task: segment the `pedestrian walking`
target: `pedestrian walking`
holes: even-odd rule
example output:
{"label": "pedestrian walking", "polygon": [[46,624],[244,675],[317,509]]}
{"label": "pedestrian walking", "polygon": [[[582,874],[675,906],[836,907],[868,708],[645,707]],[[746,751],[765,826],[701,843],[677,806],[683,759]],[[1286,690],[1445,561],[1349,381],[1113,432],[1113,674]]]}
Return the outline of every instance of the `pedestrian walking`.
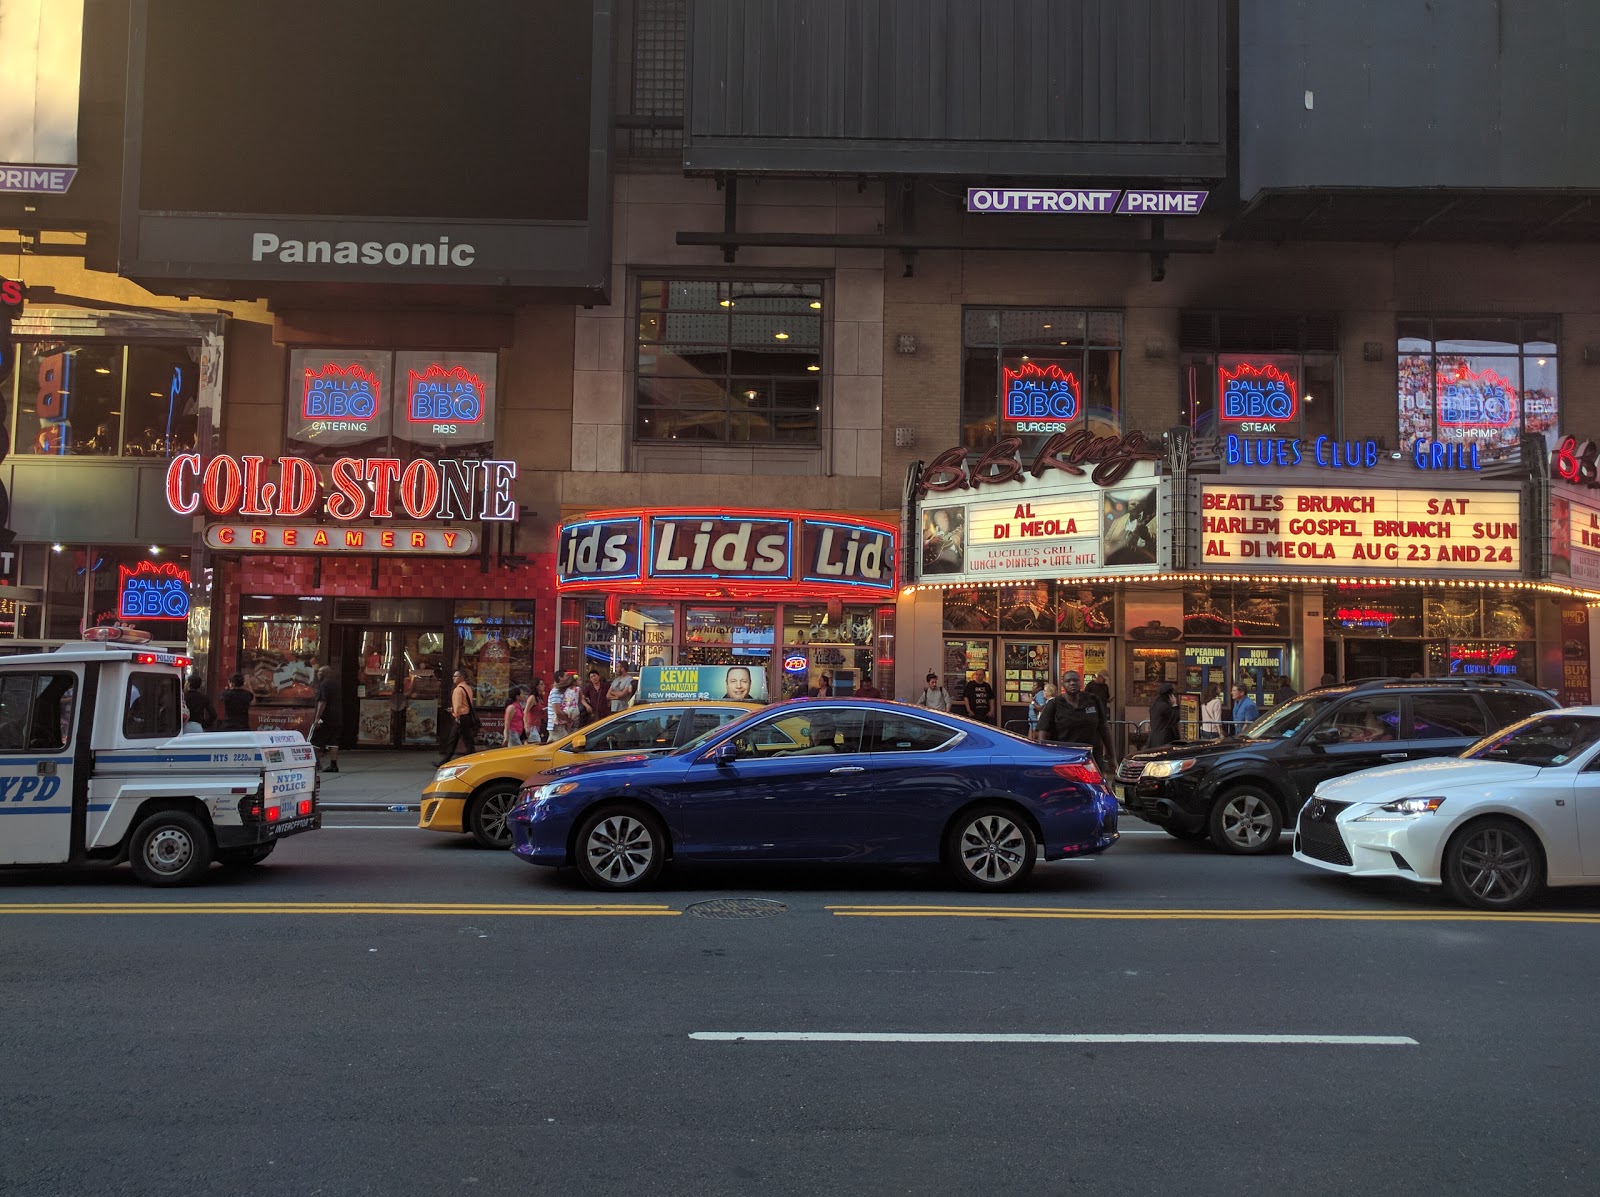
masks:
{"label": "pedestrian walking", "polygon": [[216,729],[222,731],[249,731],[248,718],[248,711],[254,700],[254,694],[244,686],[244,674],[237,671],[230,676],[228,688],[223,691],[219,697],[222,708],[222,718]]}
{"label": "pedestrian walking", "polygon": [[948,712],[950,708],[949,697],[938,674],[930,669],[926,677],[924,688],[917,700],[917,705],[933,711]]}
{"label": "pedestrian walking", "polygon": [[569,673],[564,677],[565,686],[562,692],[562,704],[567,732],[576,731],[582,722],[582,690],[576,673]]}
{"label": "pedestrian walking", "polygon": [[1100,700],[1109,718],[1114,706],[1109,681],[1109,673],[1101,671],[1083,685],[1083,689],[1085,693],[1093,695]]}
{"label": "pedestrian walking", "polygon": [[319,666],[315,675],[317,683],[317,702],[310,739],[311,744],[320,750],[319,760],[325,759],[327,763],[322,766],[322,772],[331,774],[340,772],[338,761],[339,744],[342,734],[342,691],[329,666]]}
{"label": "pedestrian walking", "polygon": [[1274,696],[1274,706],[1281,706],[1293,700],[1297,696],[1288,676],[1282,676],[1279,680],[1278,686]]}
{"label": "pedestrian walking", "polygon": [[1223,733],[1222,710],[1222,700],[1220,688],[1213,682],[1207,685],[1203,693],[1201,712],[1200,739],[1205,740],[1219,740]]}
{"label": "pedestrian walking", "polygon": [[479,721],[474,706],[472,691],[462,670],[456,669],[452,676],[452,686],[448,709],[449,738],[445,743],[438,765],[442,765],[454,756],[459,748],[466,755],[472,755],[477,751],[476,736],[479,729]]}
{"label": "pedestrian walking", "polygon": [[637,691],[637,683],[631,674],[626,664],[621,664],[608,687],[606,696],[610,711],[616,713],[626,709],[632,702]]}
{"label": "pedestrian walking", "polygon": [[1028,719],[1029,739],[1036,741],[1040,741],[1039,721],[1045,706],[1057,695],[1058,689],[1053,683],[1045,682],[1031,698],[1028,708]]}
{"label": "pedestrian walking", "polygon": [[504,711],[504,742],[507,747],[521,746],[524,741],[525,718],[524,693],[521,687],[513,687],[508,697],[508,702]]}
{"label": "pedestrian walking", "polygon": [[1242,735],[1246,727],[1259,716],[1259,709],[1254,699],[1250,697],[1245,686],[1236,682],[1232,688],[1232,709],[1231,713],[1232,729],[1235,735]]}
{"label": "pedestrian walking", "polygon": [[1108,712],[1099,696],[1082,691],[1079,675],[1073,670],[1063,675],[1060,693],[1047,704],[1041,715],[1039,729],[1042,742],[1078,744],[1090,747],[1102,771],[1109,772],[1111,755],[1108,725]]}
{"label": "pedestrian walking", "polygon": [[568,695],[575,687],[575,679],[565,674],[557,674],[546,704],[546,723],[549,743],[567,736],[575,728],[576,697],[569,704]]}
{"label": "pedestrian walking", "polygon": [[1165,747],[1175,743],[1180,739],[1178,712],[1173,700],[1174,686],[1172,682],[1162,682],[1149,710],[1149,731],[1145,747],[1152,749]]}
{"label": "pedestrian walking", "polygon": [[610,711],[607,685],[602,682],[602,673],[597,669],[590,669],[588,673],[588,681],[580,690],[580,713],[579,726],[586,726],[606,716]]}
{"label": "pedestrian walking", "polygon": [[202,678],[196,673],[191,673],[188,678],[184,698],[188,721],[196,724],[208,731],[216,721],[215,709],[209,696],[204,689]]}
{"label": "pedestrian walking", "polygon": [[549,700],[549,686],[542,677],[537,677],[532,685],[531,691],[525,703],[525,727],[530,743],[535,734],[541,744],[548,743],[547,715]]}

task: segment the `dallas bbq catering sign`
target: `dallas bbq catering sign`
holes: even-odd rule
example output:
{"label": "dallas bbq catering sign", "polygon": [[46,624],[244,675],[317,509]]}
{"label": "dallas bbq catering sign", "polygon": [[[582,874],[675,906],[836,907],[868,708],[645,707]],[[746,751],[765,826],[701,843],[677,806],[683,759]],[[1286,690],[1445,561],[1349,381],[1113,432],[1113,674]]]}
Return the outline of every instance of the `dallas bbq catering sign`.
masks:
{"label": "dallas bbq catering sign", "polygon": [[306,458],[218,455],[207,460],[194,453],[175,455],[166,474],[166,494],[169,507],[180,516],[204,513],[211,518],[204,531],[205,542],[214,549],[289,552],[471,553],[480,543],[474,530],[439,526],[441,521],[514,521],[519,513],[513,490],[519,467],[512,461],[446,459],[438,461],[340,457],[323,472]]}
{"label": "dallas bbq catering sign", "polygon": [[1285,486],[1203,482],[1196,507],[1197,523],[1191,542],[1201,546],[1201,565],[1210,568],[1261,572],[1398,573],[1437,577],[1471,573],[1510,576],[1521,575],[1521,497],[1519,489],[1457,488],[1392,488]]}

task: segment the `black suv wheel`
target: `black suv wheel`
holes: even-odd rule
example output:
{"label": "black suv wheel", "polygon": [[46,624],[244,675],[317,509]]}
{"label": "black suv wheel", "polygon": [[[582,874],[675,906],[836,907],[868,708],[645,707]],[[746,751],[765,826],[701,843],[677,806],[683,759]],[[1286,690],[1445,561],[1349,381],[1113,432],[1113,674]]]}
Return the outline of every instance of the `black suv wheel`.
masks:
{"label": "black suv wheel", "polygon": [[1230,854],[1253,855],[1269,852],[1277,843],[1282,832],[1283,820],[1276,800],[1263,788],[1253,785],[1239,785],[1226,790],[1213,804],[1209,822],[1210,837],[1217,848]]}

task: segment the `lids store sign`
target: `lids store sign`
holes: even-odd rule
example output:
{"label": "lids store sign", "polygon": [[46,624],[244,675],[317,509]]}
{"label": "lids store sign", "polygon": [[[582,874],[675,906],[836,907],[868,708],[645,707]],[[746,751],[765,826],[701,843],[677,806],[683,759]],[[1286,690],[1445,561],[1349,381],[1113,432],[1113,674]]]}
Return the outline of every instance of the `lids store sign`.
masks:
{"label": "lids store sign", "polygon": [[1521,573],[1521,491],[1268,487],[1206,483],[1201,486],[1198,535],[1203,566],[1236,570],[1316,572],[1477,573],[1512,575]]}

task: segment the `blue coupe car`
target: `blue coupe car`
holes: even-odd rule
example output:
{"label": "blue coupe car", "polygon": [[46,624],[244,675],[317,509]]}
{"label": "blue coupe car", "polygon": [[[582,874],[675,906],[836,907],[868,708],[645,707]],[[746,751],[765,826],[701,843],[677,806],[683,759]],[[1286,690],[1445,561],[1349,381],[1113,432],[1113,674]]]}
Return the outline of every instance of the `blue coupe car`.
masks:
{"label": "blue coupe car", "polygon": [[982,890],[1016,889],[1029,878],[1040,845],[1046,861],[1101,852],[1117,840],[1117,806],[1087,748],[1039,745],[970,720],[885,701],[800,699],[765,708],[666,755],[615,757],[530,778],[508,817],[515,853],[532,864],[575,867],[589,886],[604,890],[636,889],[652,884],[668,860],[716,862],[841,862],[907,864],[942,862],[963,885]]}

